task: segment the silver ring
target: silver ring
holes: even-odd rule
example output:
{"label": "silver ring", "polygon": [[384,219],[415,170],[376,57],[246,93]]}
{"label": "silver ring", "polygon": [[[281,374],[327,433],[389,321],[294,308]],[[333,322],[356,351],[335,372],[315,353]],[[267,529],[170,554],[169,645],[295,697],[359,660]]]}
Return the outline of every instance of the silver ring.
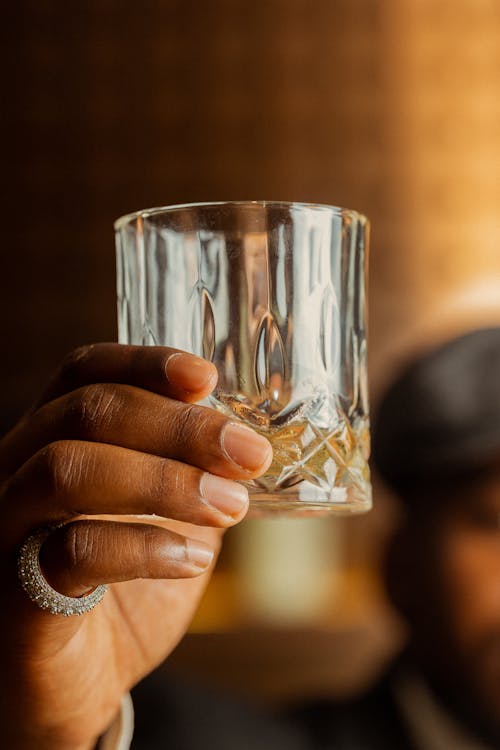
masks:
{"label": "silver ring", "polygon": [[22,545],[18,559],[18,574],[22,587],[32,602],[42,609],[47,610],[53,614],[60,614],[68,617],[74,615],[81,615],[93,609],[102,599],[107,590],[107,585],[98,585],[90,594],[80,597],[69,597],[61,594],[51,587],[46,580],[40,568],[39,555],[42,544],[54,528],[41,528],[30,536]]}

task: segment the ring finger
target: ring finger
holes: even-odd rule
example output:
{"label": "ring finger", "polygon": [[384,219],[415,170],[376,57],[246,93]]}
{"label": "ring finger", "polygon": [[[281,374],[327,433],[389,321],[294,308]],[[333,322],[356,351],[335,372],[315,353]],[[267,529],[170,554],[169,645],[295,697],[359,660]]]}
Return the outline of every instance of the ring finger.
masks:
{"label": "ring finger", "polygon": [[[111,445],[78,441],[57,441],[37,452],[16,474],[10,482],[4,494],[5,518],[10,519],[7,532],[10,539],[20,539],[32,529],[42,525],[67,521],[81,515],[154,515],[200,525],[227,527],[242,519],[248,507],[248,493],[242,485],[180,462]],[[16,507],[16,513],[9,512]]]}
{"label": "ring finger", "polygon": [[118,523],[107,521],[86,521],[69,523],[53,531],[42,546],[40,553],[40,564],[45,577],[53,588],[67,596],[81,596],[100,584],[121,582],[140,578],[159,579],[192,578],[199,575],[208,569],[214,558],[214,550],[203,542],[190,539],[160,527],[147,524]]}

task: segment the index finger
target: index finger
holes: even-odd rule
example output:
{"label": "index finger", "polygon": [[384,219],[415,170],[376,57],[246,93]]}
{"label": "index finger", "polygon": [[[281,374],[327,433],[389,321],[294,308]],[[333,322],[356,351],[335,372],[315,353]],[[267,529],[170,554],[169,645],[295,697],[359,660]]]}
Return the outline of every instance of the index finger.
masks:
{"label": "index finger", "polygon": [[46,403],[83,386],[98,383],[112,383],[132,385],[156,393],[189,403],[198,401],[206,397],[215,387],[217,380],[217,370],[214,364],[192,354],[168,347],[124,345],[115,343],[98,343],[76,349],[67,356],[40,399],[35,405],[35,409]]}

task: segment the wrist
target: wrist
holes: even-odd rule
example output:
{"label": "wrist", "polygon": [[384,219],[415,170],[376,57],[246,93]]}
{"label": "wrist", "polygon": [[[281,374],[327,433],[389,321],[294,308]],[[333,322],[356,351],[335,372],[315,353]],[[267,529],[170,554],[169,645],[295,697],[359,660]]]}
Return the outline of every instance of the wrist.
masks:
{"label": "wrist", "polygon": [[134,725],[134,711],[131,697],[128,693],[123,696],[120,708],[105,733],[92,740],[85,740],[77,739],[74,735],[61,740],[60,736],[56,739],[45,731],[45,734],[32,731],[28,735],[17,731],[7,736],[1,729],[6,729],[8,725],[3,725],[0,720],[0,748],[7,747],[11,750],[56,750],[124,750],[131,747]]}

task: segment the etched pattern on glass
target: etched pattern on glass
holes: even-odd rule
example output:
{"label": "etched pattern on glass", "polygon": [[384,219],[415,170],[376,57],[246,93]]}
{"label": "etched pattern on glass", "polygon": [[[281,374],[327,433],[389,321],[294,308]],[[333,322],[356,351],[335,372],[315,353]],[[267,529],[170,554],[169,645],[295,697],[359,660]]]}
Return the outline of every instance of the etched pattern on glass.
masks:
{"label": "etched pattern on glass", "polygon": [[147,217],[139,219],[139,232],[126,227],[117,232],[119,340],[142,344],[164,344],[191,351],[214,361],[220,374],[217,387],[206,403],[264,434],[273,444],[274,460],[265,476],[247,483],[253,496],[274,507],[297,501],[315,506],[331,504],[348,505],[350,510],[364,510],[370,505],[368,407],[366,393],[366,352],[364,296],[364,227],[360,218],[323,211],[291,212],[281,220],[260,222],[250,231],[215,230],[210,227],[181,231]]}

